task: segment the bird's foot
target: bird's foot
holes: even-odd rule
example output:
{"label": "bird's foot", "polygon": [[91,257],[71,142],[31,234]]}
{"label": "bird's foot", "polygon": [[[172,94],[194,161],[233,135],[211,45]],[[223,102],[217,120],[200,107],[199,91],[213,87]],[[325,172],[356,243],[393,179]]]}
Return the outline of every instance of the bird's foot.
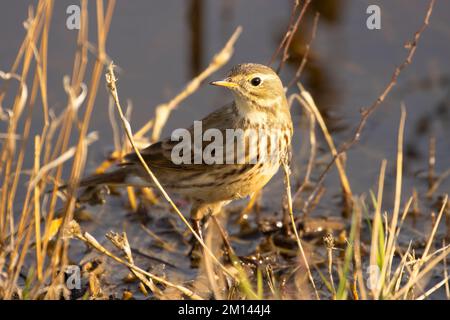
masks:
{"label": "bird's foot", "polygon": [[[201,245],[196,237],[192,234],[189,242],[191,247],[191,248],[188,253],[189,258],[190,256],[191,263],[191,267],[194,268],[198,268],[200,262],[202,257],[202,249]],[[192,219],[192,223],[193,227],[194,230],[201,239],[203,239],[201,224],[200,220]]]}
{"label": "bird's foot", "polygon": [[85,188],[81,194],[78,198],[78,202],[83,203],[87,203],[90,205],[101,205],[105,203],[106,201],[106,196],[111,193],[110,192],[109,188],[105,185],[102,185],[98,186],[93,186]]}

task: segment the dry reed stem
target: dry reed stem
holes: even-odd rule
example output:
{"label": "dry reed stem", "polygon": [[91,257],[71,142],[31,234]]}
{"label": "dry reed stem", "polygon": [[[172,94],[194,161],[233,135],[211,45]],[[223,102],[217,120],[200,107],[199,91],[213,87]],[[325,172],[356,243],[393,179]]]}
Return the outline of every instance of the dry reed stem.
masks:
{"label": "dry reed stem", "polygon": [[317,300],[321,300],[319,295],[308,263],[305,252],[302,245],[301,240],[299,236],[295,222],[295,219],[293,211],[292,202],[291,188],[290,183],[290,170],[285,160],[282,161],[282,166],[285,174],[286,192],[288,204],[288,210],[292,226],[296,239],[299,250],[304,264],[307,271],[308,277],[314,290],[315,294]]}
{"label": "dry reed stem", "polygon": [[[83,100],[79,98],[86,92],[81,82],[84,71],[79,70],[86,67],[87,57],[79,50],[77,56],[82,57],[74,67],[73,75],[74,79],[67,107],[61,116],[55,119],[48,109],[47,84],[47,64],[48,36],[53,8],[53,1],[40,0],[35,15],[30,5],[29,17],[25,24],[26,28],[26,35],[10,73],[1,72],[0,76],[15,78],[21,83],[15,98],[9,120],[7,138],[2,147],[1,155],[0,174],[4,175],[0,205],[0,237],[8,236],[7,227],[9,227],[8,245],[11,249],[8,261],[8,283],[3,298],[11,298],[19,275],[23,270],[25,258],[30,253],[31,235],[35,238],[37,281],[31,278],[30,296],[39,294],[40,289],[49,276],[53,276],[50,287],[58,284],[55,275],[60,274],[61,262],[61,255],[57,252],[50,257],[55,272],[51,272],[52,267],[44,270],[48,241],[54,234],[54,220],[57,192],[55,183],[48,210],[43,192],[50,170],[56,168],[57,173],[54,180],[58,181],[65,161],[72,156],[72,148],[66,153],[72,123],[75,119],[74,114]],[[32,113],[39,92],[42,102],[42,131],[35,139],[34,166],[30,178],[18,223],[14,221],[13,207],[24,160],[26,155],[26,147],[31,127]],[[83,43],[87,38],[87,1],[82,0],[82,28],[79,33],[79,38]],[[33,60],[36,64],[29,99],[26,84],[20,79],[26,79]],[[16,151],[16,133],[19,121],[25,122],[19,140],[21,145],[17,155]],[[60,127],[62,132],[55,147],[51,146],[52,138]],[[105,24],[108,25],[112,14],[112,3],[110,1]],[[6,81],[0,94],[0,101],[5,98],[8,81]],[[85,149],[85,141],[82,137],[83,142],[74,150],[78,152],[80,146]],[[22,64],[22,72],[16,76],[16,69]],[[44,220],[45,228],[41,230],[41,220]],[[97,1],[98,10],[103,5]],[[87,127],[87,121],[83,121],[82,126]],[[79,100],[74,103],[72,96]],[[106,30],[101,26],[101,33]],[[45,212],[48,216],[40,217]],[[81,93],[77,94],[81,86]],[[90,93],[94,91],[91,86]],[[2,223],[8,220],[8,224]]]}
{"label": "dry reed stem", "polygon": [[355,202],[354,211],[355,209],[356,221],[355,232],[353,244],[353,275],[354,279],[353,284],[353,293],[355,301],[360,299],[357,288],[358,286],[362,301],[367,299],[367,294],[366,289],[364,285],[364,280],[362,268],[361,249],[361,235],[362,213],[362,208],[361,204],[363,200],[359,199]]}
{"label": "dry reed stem", "polygon": [[[23,162],[25,155],[25,148],[30,130],[31,118],[31,112],[36,95],[38,78],[36,73],[34,79],[30,99],[28,104],[29,108],[24,123],[23,132],[21,136],[21,144],[17,158],[15,157],[16,147],[16,143],[15,139],[7,138],[2,147],[0,165],[0,173],[4,176],[2,188],[2,194],[0,202],[0,239],[2,242],[7,233],[7,225],[10,230],[10,234],[14,233],[14,224],[13,203]],[[42,1],[38,4],[38,8],[35,17],[30,9],[28,21],[24,24],[27,29],[24,50],[17,56],[23,57],[22,68],[20,79],[26,79],[32,61],[32,57],[36,55],[35,44],[38,40],[45,17],[45,5]],[[27,234],[19,233],[17,239],[10,238],[11,249],[10,253],[8,269],[9,281],[4,292],[4,298],[7,299],[11,298],[22,266],[29,247],[30,240],[33,228],[28,228]],[[8,123],[7,136],[11,137],[15,135],[22,114],[24,110],[28,95],[25,83],[21,81],[20,92],[15,97],[12,110]],[[30,204],[31,190],[28,188],[19,223],[19,227],[22,231],[31,211]],[[6,89],[0,98],[2,101],[6,94]],[[13,70],[9,74],[15,74],[15,67]],[[9,220],[8,224],[4,223]],[[15,61],[19,61],[18,57]]]}
{"label": "dry reed stem", "polygon": [[389,284],[386,286],[385,293],[383,293],[387,296],[398,291],[400,287],[403,276],[406,267],[407,270],[408,268],[406,259],[410,256],[410,252],[412,247],[412,241],[410,241],[406,250],[405,254],[403,254],[399,253],[401,257],[401,260],[398,265],[395,271],[391,277]]}
{"label": "dry reed stem", "polygon": [[[315,130],[316,128],[316,122],[314,113],[308,108],[304,108],[308,116],[309,128],[309,133],[310,153],[306,170],[305,175],[303,181],[295,193],[293,197],[293,203],[299,197],[305,188],[310,185],[310,179],[314,165],[316,157],[317,151],[317,142]],[[294,94],[289,97],[289,105],[291,106],[294,100],[295,99],[299,99],[298,94]]]}
{"label": "dry reed stem", "polygon": [[433,293],[448,282],[449,278],[450,277],[445,277],[445,278],[428,290],[423,294],[416,299],[417,300],[423,300],[430,296]]}
{"label": "dry reed stem", "polygon": [[377,290],[375,292],[375,296],[379,298],[379,295],[386,280],[389,274],[391,274],[391,265],[389,262],[395,253],[396,231],[400,209],[402,185],[403,169],[403,145],[404,133],[406,118],[406,110],[404,105],[402,103],[401,110],[400,124],[399,127],[398,132],[397,155],[396,172],[395,195],[393,212],[389,229],[385,229],[388,236],[386,247],[386,255],[389,260],[384,259],[380,275],[379,282],[382,285],[377,286]]}
{"label": "dry reed stem", "polygon": [[[144,270],[138,267],[132,263],[123,259],[118,257],[104,247],[91,235],[87,232],[82,232],[79,225],[73,220],[68,224],[68,228],[64,231],[69,237],[74,237],[84,242],[92,247],[101,253],[106,255],[116,261],[128,267],[132,271],[148,277],[152,280],[160,283],[166,286],[174,288],[178,290],[184,294],[188,297],[194,300],[202,300],[204,299],[189,289],[185,287],[178,285],[172,283],[162,278]],[[128,252],[129,247],[125,248],[123,243],[122,247],[118,242],[112,241],[114,245],[115,245],[123,250],[127,250]]]}
{"label": "dry reed stem", "polygon": [[[450,297],[450,291],[449,280],[448,282],[449,276],[447,266],[447,258],[443,259],[444,274],[444,278],[448,279],[447,280],[445,284],[445,288],[446,296],[449,301]],[[443,247],[447,246],[446,245],[445,238],[443,241]]]}
{"label": "dry reed stem", "polygon": [[151,120],[147,123],[135,134],[134,138],[141,138],[149,129],[153,128],[151,139],[152,142],[159,140],[162,128],[164,127],[170,114],[180,103],[197,90],[204,80],[227,63],[233,54],[234,50],[234,45],[242,31],[242,27],[239,25],[220,52],[215,55],[206,69],[202,71],[199,75],[190,81],[180,93],[167,103],[161,104],[156,107],[155,118]]}
{"label": "dry reed stem", "polygon": [[[425,248],[421,258],[413,260],[410,264],[414,265],[411,271],[408,263],[405,262],[406,254],[402,259],[389,284],[384,292],[385,296],[389,295],[389,291],[393,286],[393,282],[398,275],[396,287],[394,291],[395,295],[393,296],[396,300],[403,292],[405,298],[411,288],[438,263],[443,259],[445,262],[446,256],[450,253],[449,246],[445,246],[429,255],[428,254],[437,231],[437,228],[442,217],[446,205],[448,201],[448,195],[447,194],[444,202],[429,237]],[[402,270],[405,266],[410,273],[408,283],[401,289],[399,289],[402,271],[399,271],[400,267]],[[437,253],[442,253],[438,257],[432,260],[432,259]],[[420,272],[421,267],[425,265],[425,268]]]}
{"label": "dry reed stem", "polygon": [[108,68],[106,76],[106,80],[110,93],[113,98],[127,137],[132,147],[143,167],[148,174],[152,181],[157,187],[167,201],[172,207],[200,244],[205,251],[222,270],[228,275],[235,279],[236,279],[234,275],[228,271],[205,244],[199,235],[195,232],[193,228],[183,215],[159,182],[157,178],[151,170],[145,161],[135,143],[130,125],[124,115],[119,101],[116,84],[116,78],[114,72],[114,65],[111,63]]}
{"label": "dry reed stem", "polygon": [[[2,146],[0,165],[0,174],[3,173],[4,177],[0,202],[0,240],[6,234],[5,223],[8,216],[12,216],[12,206],[11,202],[14,197],[15,189],[17,185],[17,175],[21,168],[24,156],[24,148],[28,139],[28,135],[30,124],[30,117],[31,113],[29,110],[24,126],[19,155],[16,161],[16,168],[14,176],[10,173],[13,171],[13,160],[16,149],[16,143],[15,139],[7,139]],[[36,42],[41,30],[43,17],[41,17],[44,6],[41,1],[38,5],[38,9],[35,18],[30,15],[26,25],[27,31],[26,35],[27,45],[22,64],[22,72],[18,78],[26,80],[32,59],[33,53],[33,46],[29,44]],[[26,99],[28,96],[27,91],[21,91],[21,95],[16,95],[8,123],[7,135],[11,136],[15,135],[20,118],[25,108]],[[33,85],[32,94],[36,91],[36,80]],[[11,176],[15,177],[12,182],[10,180]],[[21,84],[21,90],[26,89]],[[33,104],[29,101],[30,109]]]}
{"label": "dry reed stem", "polygon": [[[13,207],[13,200],[15,197],[24,160],[25,159],[26,149],[31,128],[32,116],[32,112],[34,108],[37,97],[38,87],[41,88],[41,95],[44,111],[44,115],[48,114],[46,99],[46,90],[45,77],[46,71],[42,69],[46,66],[39,57],[46,54],[46,46],[48,34],[48,28],[41,27],[41,43],[39,52],[36,46],[40,35],[36,34],[35,40],[30,40],[27,55],[31,60],[33,56],[36,62],[36,72],[34,76],[26,118],[23,130],[21,145],[14,172],[12,183],[10,186],[7,205],[8,214],[13,215],[12,209]],[[48,7],[52,5],[52,1],[46,2],[46,7],[42,6],[42,15],[38,18],[39,26],[48,26],[50,18],[48,11]],[[45,124],[42,132],[44,133],[46,128]],[[11,161],[13,157],[8,159]]]}
{"label": "dry reed stem", "polygon": [[[378,184],[377,202],[376,203],[375,212],[372,224],[372,233],[370,255],[370,266],[378,266],[378,258],[384,254],[380,250],[379,239],[380,235],[379,230],[381,223],[381,209],[383,197],[383,193],[384,183],[387,161],[383,159],[381,166]],[[371,287],[373,297],[376,297],[376,285]]]}
{"label": "dry reed stem", "polygon": [[[33,188],[40,182],[44,175],[53,169],[57,167],[71,159],[74,155],[76,151],[76,147],[71,147],[66,151],[55,159],[51,161],[40,167],[38,172],[35,174],[34,178],[30,180],[29,185]],[[87,148],[90,145],[94,142],[98,140],[98,136],[97,132],[92,132],[87,135],[85,142]]]}
{"label": "dry reed stem", "polygon": [[[313,113],[323,133],[331,152],[334,157],[338,155],[332,136],[330,134],[325,122],[312,97],[308,91],[306,91],[299,83],[299,87],[300,93],[296,97],[303,107]],[[340,158],[336,159],[336,167],[337,167],[343,190],[346,207],[346,211],[349,212],[351,209],[351,203],[352,193],[349,181],[346,174],[344,166]],[[304,207],[304,212],[308,212],[308,207],[310,203],[309,198]]]}
{"label": "dry reed stem", "polygon": [[446,246],[440,255],[433,259],[428,263],[426,265],[424,269],[417,274],[414,278],[410,276],[410,278],[406,285],[396,292],[396,294],[391,298],[395,300],[399,299],[402,295],[406,295],[412,287],[437,265],[440,262],[447,257],[450,253],[450,246]]}
{"label": "dry reed stem", "polygon": [[326,247],[327,253],[327,266],[330,282],[332,294],[332,299],[335,300],[336,298],[336,291],[333,276],[333,258],[334,240],[333,236],[330,232],[323,238]]}
{"label": "dry reed stem", "polygon": [[[132,250],[129,243],[126,233],[124,232],[120,235],[114,232],[107,232],[106,236],[116,247],[122,251],[126,259],[130,264],[135,265],[134,260],[132,254]],[[141,281],[141,285],[143,284],[147,286],[154,294],[160,297],[162,296],[161,290],[153,284],[152,278],[149,279],[141,273],[129,268],[130,271]]]}
{"label": "dry reed stem", "polygon": [[[441,208],[437,217],[436,221],[433,226],[433,228],[431,232],[429,237],[422,255],[421,260],[423,261],[426,259],[432,245],[434,237],[437,231],[437,229],[444,213],[447,206],[448,199],[448,195],[445,195],[445,197]],[[420,264],[419,262],[419,268],[420,266],[421,262]]]}
{"label": "dry reed stem", "polygon": [[[214,264],[212,260],[209,256],[205,256],[203,260],[203,264],[205,271],[206,275],[210,288],[215,300],[224,300],[225,296],[226,280],[223,276],[219,278],[214,271]],[[213,240],[216,238],[215,225],[211,225],[207,230],[205,237],[205,244],[213,250],[218,250],[218,242]]]}
{"label": "dry reed stem", "polygon": [[[92,73],[91,81],[86,104],[86,110],[82,119],[79,131],[79,137],[73,163],[71,170],[68,187],[68,197],[64,209],[64,216],[61,230],[64,230],[72,219],[73,213],[75,209],[76,197],[76,190],[82,173],[84,169],[87,151],[85,145],[85,140],[92,112],[94,107],[103,68],[105,52],[105,45],[107,36],[115,5],[115,0],[108,1],[106,13],[104,13],[103,1],[96,1],[97,23],[97,33],[99,57],[96,59]],[[60,230],[57,238],[53,256],[54,258],[51,263],[55,280],[62,282],[62,274],[58,273],[58,269],[67,265],[68,261],[68,240],[60,238],[62,234]]]}
{"label": "dry reed stem", "polygon": [[[40,282],[42,279],[43,262],[43,258],[41,254],[42,247],[41,246],[41,229],[40,225],[41,221],[40,206],[40,190],[39,186],[35,186],[34,191],[34,211],[35,233],[36,260],[37,277]],[[35,135],[35,153],[34,170],[34,174],[37,175],[39,171],[40,167],[40,151],[41,147],[39,135]]]}

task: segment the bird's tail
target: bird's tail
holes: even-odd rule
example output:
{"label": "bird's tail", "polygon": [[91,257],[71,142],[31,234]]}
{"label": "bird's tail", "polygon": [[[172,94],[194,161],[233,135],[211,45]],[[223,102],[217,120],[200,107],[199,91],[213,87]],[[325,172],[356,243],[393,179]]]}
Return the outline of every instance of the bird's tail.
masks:
{"label": "bird's tail", "polygon": [[[124,185],[128,185],[129,177],[135,174],[135,169],[128,167],[121,167],[117,169],[110,172],[100,173],[94,174],[87,177],[83,179],[79,182],[79,188],[88,188],[103,185],[113,185],[117,186]],[[58,190],[63,190],[67,189],[68,185],[69,184],[65,184],[58,187]],[[52,188],[46,191],[48,193],[52,192]]]}
{"label": "bird's tail", "polygon": [[109,172],[94,174],[83,179],[79,182],[79,187],[89,187],[99,185],[123,185],[127,184],[128,177],[134,173],[129,167],[122,167],[124,168],[119,168],[113,171]]}

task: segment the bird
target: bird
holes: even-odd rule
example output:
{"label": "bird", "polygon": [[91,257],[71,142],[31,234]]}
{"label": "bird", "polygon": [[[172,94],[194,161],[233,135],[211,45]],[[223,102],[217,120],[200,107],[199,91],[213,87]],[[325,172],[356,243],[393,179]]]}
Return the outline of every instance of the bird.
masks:
{"label": "bird", "polygon": [[[201,220],[221,212],[223,207],[234,200],[248,197],[262,189],[271,179],[278,170],[282,161],[289,161],[291,140],[293,135],[292,121],[284,87],[277,73],[267,66],[254,63],[243,63],[235,66],[229,71],[224,79],[209,84],[230,89],[234,100],[199,120],[203,134],[214,132],[215,141],[208,141],[204,136],[199,145],[205,152],[209,147],[209,156],[218,161],[203,158],[198,161],[192,144],[196,144],[195,124],[182,131],[192,135],[185,145],[190,144],[189,148],[180,151],[180,141],[171,136],[161,140],[141,150],[140,154],[165,190],[178,194],[189,200],[191,204],[190,217],[194,229],[201,235]],[[152,179],[144,169],[136,153],[130,153],[124,157],[124,161],[111,171],[92,175],[81,180],[80,187],[90,188],[102,185],[154,187]],[[217,138],[221,136],[227,138],[232,137],[224,142]],[[237,150],[239,144],[244,145],[243,149]],[[217,148],[210,148],[213,142]]]}

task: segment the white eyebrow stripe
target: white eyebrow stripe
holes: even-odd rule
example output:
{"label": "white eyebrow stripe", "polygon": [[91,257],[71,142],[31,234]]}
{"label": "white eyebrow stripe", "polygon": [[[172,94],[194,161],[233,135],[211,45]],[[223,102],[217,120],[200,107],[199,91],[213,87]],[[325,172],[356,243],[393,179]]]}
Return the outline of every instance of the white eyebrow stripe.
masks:
{"label": "white eyebrow stripe", "polygon": [[252,78],[258,77],[263,81],[269,79],[276,79],[278,76],[271,74],[267,74],[257,73],[252,75]]}

